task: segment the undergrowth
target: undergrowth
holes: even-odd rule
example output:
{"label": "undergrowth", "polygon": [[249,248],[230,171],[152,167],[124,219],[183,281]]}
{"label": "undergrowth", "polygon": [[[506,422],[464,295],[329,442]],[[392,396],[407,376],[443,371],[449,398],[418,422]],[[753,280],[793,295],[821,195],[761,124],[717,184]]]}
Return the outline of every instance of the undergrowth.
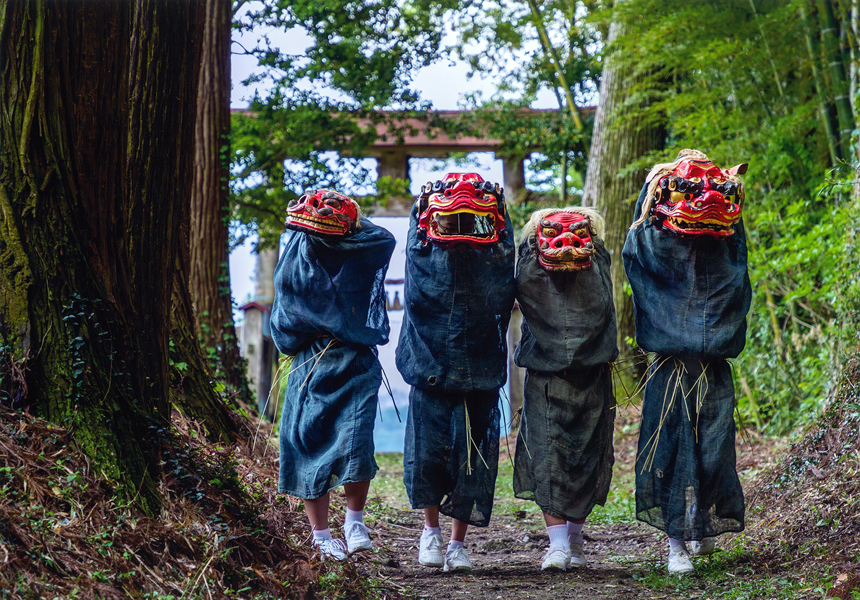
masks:
{"label": "undergrowth", "polygon": [[175,413],[170,429],[160,431],[162,475],[158,487],[164,502],[159,518],[148,518],[130,503],[117,500],[115,483],[97,473],[66,430],[20,412],[0,406],[0,598],[148,598],[166,600],[177,598],[219,599],[224,598],[350,598],[402,598],[399,591],[388,589],[385,583],[358,570],[362,567],[353,561],[342,563],[325,562],[308,544],[305,519],[291,499],[276,494],[277,462],[272,450],[251,452],[247,447],[208,443],[195,424]]}

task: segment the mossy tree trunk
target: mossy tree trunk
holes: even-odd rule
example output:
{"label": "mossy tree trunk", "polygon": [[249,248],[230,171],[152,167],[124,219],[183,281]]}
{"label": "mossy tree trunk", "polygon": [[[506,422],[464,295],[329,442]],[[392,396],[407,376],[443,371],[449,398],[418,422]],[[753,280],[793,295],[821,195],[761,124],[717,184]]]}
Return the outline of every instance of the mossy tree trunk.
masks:
{"label": "mossy tree trunk", "polygon": [[635,85],[641,82],[643,75],[634,78],[614,64],[611,52],[612,43],[621,33],[620,23],[611,23],[606,45],[611,49],[604,59],[599,98],[592,135],[592,143],[583,195],[583,205],[597,208],[606,219],[605,244],[612,258],[611,274],[618,329],[618,343],[622,358],[631,356],[631,349],[626,340],[635,336],[635,327],[632,297],[623,289],[627,282],[621,256],[628,229],[633,220],[635,202],[648,170],[628,170],[629,165],[650,151],[662,148],[665,140],[664,127],[653,123],[637,123],[635,119],[624,118],[629,109],[627,105]]}
{"label": "mossy tree trunk", "polygon": [[228,237],[229,199],[230,60],[232,11],[231,2],[224,0],[206,0],[197,104],[197,122],[195,136],[194,175],[191,204],[190,286],[196,314],[199,336],[214,374],[247,404],[254,404],[247,380],[246,364],[239,351],[232,314],[232,299],[230,285]]}
{"label": "mossy tree trunk", "polygon": [[176,264],[181,250],[182,207],[190,195],[202,11],[196,1],[71,2],[0,0],[0,325],[0,346],[24,377],[18,386],[38,414],[68,427],[101,469],[150,512],[159,506],[154,477],[158,471],[159,430],[167,426],[170,389],[168,349]]}

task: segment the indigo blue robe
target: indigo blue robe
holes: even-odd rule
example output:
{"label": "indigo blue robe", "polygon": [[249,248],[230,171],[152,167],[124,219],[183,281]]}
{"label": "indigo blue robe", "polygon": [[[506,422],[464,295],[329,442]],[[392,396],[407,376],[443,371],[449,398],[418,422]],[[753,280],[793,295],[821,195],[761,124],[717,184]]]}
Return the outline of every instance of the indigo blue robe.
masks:
{"label": "indigo blue robe", "polygon": [[404,482],[413,508],[428,508],[439,504],[441,513],[473,525],[486,526],[490,520],[498,461],[499,418],[498,391],[507,378],[507,331],[515,293],[513,228],[506,214],[506,237],[488,248],[474,249],[462,244],[448,249],[421,242],[417,234],[417,208],[412,209],[407,245],[404,315],[396,356],[396,364],[405,381],[412,386],[404,452]]}
{"label": "indigo blue robe", "polygon": [[383,282],[396,241],[388,231],[362,217],[360,228],[351,236],[334,240],[291,231],[275,272],[275,298],[271,318],[272,336],[280,352],[294,357],[286,386],[280,426],[280,492],[307,499],[320,497],[337,485],[372,479],[377,471],[372,433],[382,375],[375,346],[388,343],[389,329]]}
{"label": "indigo blue robe", "polygon": [[[647,220],[628,233],[622,255],[627,275],[633,290],[637,342],[643,349],[655,353],[645,388],[636,465],[636,517],[680,540],[696,540],[743,529],[745,509],[743,493],[735,468],[734,390],[728,358],[736,358],[745,345],[746,317],[751,301],[751,286],[747,271],[747,249],[743,222],[736,224],[734,234],[726,239],[681,236],[658,229]],[[641,191],[634,213],[638,216],[646,194],[647,184]]]}

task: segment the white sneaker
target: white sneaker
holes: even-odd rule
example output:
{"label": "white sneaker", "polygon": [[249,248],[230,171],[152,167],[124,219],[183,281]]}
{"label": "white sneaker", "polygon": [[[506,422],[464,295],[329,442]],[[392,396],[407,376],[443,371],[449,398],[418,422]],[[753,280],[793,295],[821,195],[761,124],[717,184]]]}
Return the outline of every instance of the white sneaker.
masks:
{"label": "white sneaker", "polygon": [[418,560],[420,565],[431,567],[439,567],[443,566],[445,559],[442,548],[443,546],[443,540],[441,535],[432,533],[424,529],[419,542],[419,556]]}
{"label": "white sneaker", "polygon": [[541,570],[552,571],[566,571],[571,563],[571,554],[567,549],[559,547],[550,547],[546,554],[544,555]]}
{"label": "white sneaker", "polygon": [[339,561],[347,560],[347,546],[342,539],[330,539],[316,541],[314,539],[313,546],[318,548],[322,555],[326,557]]}
{"label": "white sneaker", "polygon": [[587,561],[584,552],[583,544],[571,542],[570,545],[570,566],[579,567],[586,566]]}
{"label": "white sneaker", "polygon": [[716,548],[716,542],[714,537],[706,537],[701,542],[697,541],[691,541],[690,546],[691,554],[699,556],[709,555],[715,552]]}
{"label": "white sneaker", "polygon": [[689,553],[684,549],[674,552],[670,550],[668,558],[668,572],[670,573],[682,575],[694,572],[694,568]]}
{"label": "white sneaker", "polygon": [[449,548],[446,551],[445,555],[443,572],[471,572],[473,568],[467,553],[465,547]]}
{"label": "white sneaker", "polygon": [[355,521],[344,526],[344,533],[349,555],[361,551],[373,549],[373,544],[368,534],[368,529],[361,521]]}

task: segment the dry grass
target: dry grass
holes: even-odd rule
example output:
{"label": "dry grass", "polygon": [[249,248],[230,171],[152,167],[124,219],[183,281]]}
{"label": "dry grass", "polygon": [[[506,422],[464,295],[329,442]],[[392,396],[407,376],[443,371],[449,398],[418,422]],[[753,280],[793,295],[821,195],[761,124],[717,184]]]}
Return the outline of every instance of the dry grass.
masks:
{"label": "dry grass", "polygon": [[822,415],[773,467],[760,475],[748,494],[747,534],[759,548],[760,556],[756,559],[776,572],[790,570],[797,572],[809,571],[812,578],[816,574],[835,581],[828,597],[852,598],[852,591],[860,597],[860,457],[860,352],[847,363],[835,395]]}
{"label": "dry grass", "polygon": [[113,484],[98,475],[67,431],[23,413],[0,407],[0,598],[204,598],[401,598],[400,592],[371,577],[359,576],[361,565],[324,563],[308,544],[305,518],[293,501],[276,493],[277,455],[272,449],[258,448],[254,455],[242,444],[231,447],[208,443],[194,423],[175,413],[171,429],[162,433],[161,465],[164,473],[159,484],[164,503],[159,518],[150,518],[115,497]]}

